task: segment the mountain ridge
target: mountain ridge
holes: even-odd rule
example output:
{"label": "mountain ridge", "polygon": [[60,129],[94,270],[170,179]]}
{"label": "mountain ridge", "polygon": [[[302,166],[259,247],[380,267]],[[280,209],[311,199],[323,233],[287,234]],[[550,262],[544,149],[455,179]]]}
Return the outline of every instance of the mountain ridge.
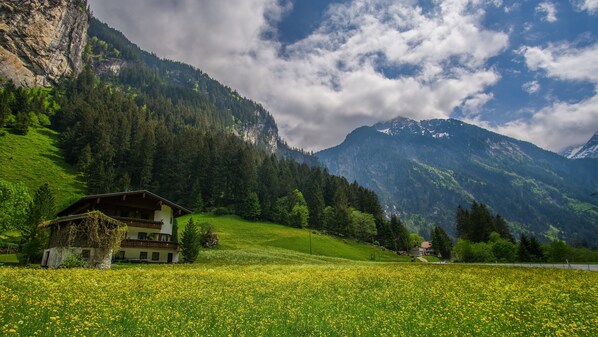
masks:
{"label": "mountain ridge", "polygon": [[569,159],[598,158],[598,130],[586,143],[582,145],[572,146],[567,148],[560,154]]}
{"label": "mountain ridge", "polygon": [[548,239],[559,237],[571,241],[580,241],[589,237],[596,244],[596,224],[598,220],[598,213],[590,210],[587,214],[582,210],[598,203],[591,195],[598,187],[598,161],[591,159],[569,160],[557,154],[542,149],[531,143],[504,136],[454,119],[416,121],[401,117],[384,122],[358,128],[349,134],[343,142],[335,147],[315,153],[332,174],[338,174],[355,181],[377,192],[387,213],[399,213],[413,229],[425,235],[433,225],[441,225],[454,234],[454,213],[458,204],[466,205],[474,199],[487,204],[510,221],[512,229],[516,232],[531,232]]}

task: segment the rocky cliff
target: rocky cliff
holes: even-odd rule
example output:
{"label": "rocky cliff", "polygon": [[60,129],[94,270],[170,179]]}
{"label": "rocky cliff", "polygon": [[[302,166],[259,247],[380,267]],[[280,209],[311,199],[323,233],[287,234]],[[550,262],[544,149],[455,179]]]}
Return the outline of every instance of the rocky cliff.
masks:
{"label": "rocky cliff", "polygon": [[15,84],[29,87],[36,86],[49,86],[58,82],[60,78],[78,74],[83,67],[82,53],[87,41],[87,31],[89,19],[85,0],[72,1],[62,0],[34,0],[30,1],[14,0],[3,0],[0,4],[0,76],[13,80]]}

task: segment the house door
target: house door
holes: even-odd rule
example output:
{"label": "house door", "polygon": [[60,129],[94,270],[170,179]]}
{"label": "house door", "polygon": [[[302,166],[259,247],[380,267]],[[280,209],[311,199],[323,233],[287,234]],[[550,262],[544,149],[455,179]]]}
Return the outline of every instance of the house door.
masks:
{"label": "house door", "polygon": [[173,253],[168,253],[167,258],[167,263],[172,263],[173,261]]}
{"label": "house door", "polygon": [[46,251],[44,255],[43,261],[42,262],[42,266],[47,266],[49,258],[50,252],[51,251]]}

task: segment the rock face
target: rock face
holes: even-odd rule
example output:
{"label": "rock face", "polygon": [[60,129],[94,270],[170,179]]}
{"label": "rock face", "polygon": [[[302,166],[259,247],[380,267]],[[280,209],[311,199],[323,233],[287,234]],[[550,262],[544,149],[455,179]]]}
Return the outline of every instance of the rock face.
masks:
{"label": "rock face", "polygon": [[83,69],[82,53],[87,42],[87,30],[89,22],[89,17],[86,8],[86,1],[48,0],[34,0],[30,1],[14,0],[3,0],[0,4],[0,76],[10,79],[18,85],[30,87],[37,86],[49,86],[55,84],[62,78],[78,74]]}

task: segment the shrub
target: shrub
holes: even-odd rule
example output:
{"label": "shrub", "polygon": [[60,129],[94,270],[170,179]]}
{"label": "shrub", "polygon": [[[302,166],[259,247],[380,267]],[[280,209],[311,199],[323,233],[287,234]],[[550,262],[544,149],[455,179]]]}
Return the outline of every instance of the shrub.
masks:
{"label": "shrub", "polygon": [[81,268],[85,267],[87,263],[81,256],[77,254],[74,254],[70,256],[60,265],[60,268]]}
{"label": "shrub", "polygon": [[212,212],[213,215],[218,216],[228,215],[233,213],[229,208],[225,207],[216,207]]}

